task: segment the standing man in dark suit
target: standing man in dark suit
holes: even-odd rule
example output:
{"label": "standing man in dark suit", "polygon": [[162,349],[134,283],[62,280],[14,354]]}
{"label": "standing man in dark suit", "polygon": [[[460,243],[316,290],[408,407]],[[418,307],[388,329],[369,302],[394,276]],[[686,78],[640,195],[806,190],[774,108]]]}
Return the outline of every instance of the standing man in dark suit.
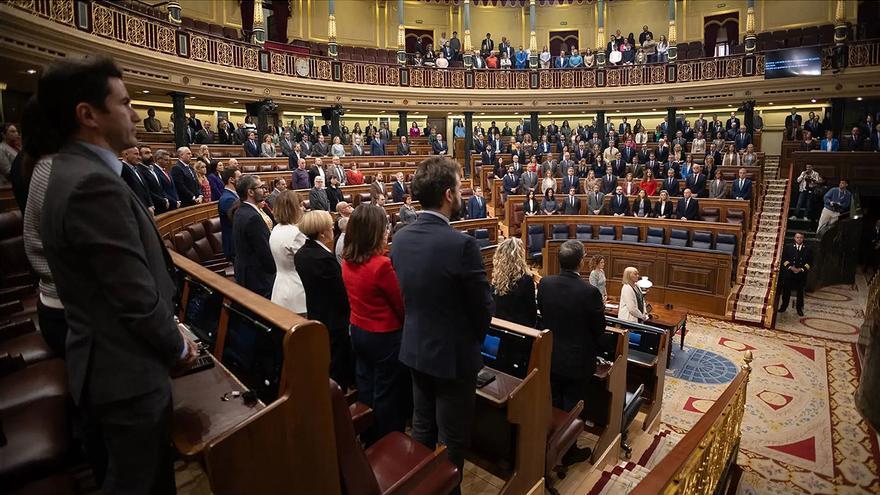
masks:
{"label": "standing man in dark suit", "polygon": [[494,40],[491,39],[491,34],[487,33],[485,39],[481,43],[480,55],[485,58],[489,56],[489,55],[494,49]]}
{"label": "standing man in dark suit", "polygon": [[234,263],[235,280],[238,284],[270,300],[275,277],[276,267],[269,245],[269,239],[272,227],[272,221],[261,209],[259,205],[265,198],[265,188],[260,178],[254,175],[243,175],[237,180],[236,191],[241,201],[240,206],[233,217],[233,234],[235,258]]}
{"label": "standing man in dark suit", "polygon": [[123,180],[150,213],[155,215],[155,208],[153,204],[149,189],[145,181],[138,172],[136,167],[140,162],[140,156],[138,148],[135,146],[124,150],[121,154],[123,158],[122,163],[121,176]]}
{"label": "standing man in dark suit", "polygon": [[44,252],[66,314],[68,329],[65,360],[71,397],[80,408],[90,447],[102,447],[103,452],[88,452],[94,464],[96,478],[106,494],[175,494],[171,432],[172,397],[169,376],[171,368],[188,366],[196,357],[196,346],[182,336],[174,320],[176,285],[171,275],[173,266],[150,214],[120,179],[123,167],[116,154],[137,144],[136,129],[139,117],[132,107],[119,69],[108,59],[97,58],[84,62],[64,62],[49,68],[40,79],[37,89],[39,110],[61,144],[46,191],[40,228]]}
{"label": "standing man in dark suit", "polygon": [[745,168],[740,168],[738,172],[738,178],[733,182],[731,196],[733,199],[750,200],[752,197],[752,181],[747,178]]}
{"label": "standing man in dark suit", "polygon": [[802,117],[797,112],[796,108],[792,107],[790,115],[785,118],[784,124],[786,129],[790,129],[796,125],[800,127],[802,123]]}
{"label": "standing man in dark suit", "polygon": [[153,168],[153,157],[151,148],[148,146],[141,146],[139,150],[140,159],[137,167],[137,171],[147,188],[154,207],[154,214],[157,215],[169,211],[171,208],[170,200],[166,198],[160,181],[159,174]]}
{"label": "standing man in dark suit", "polygon": [[247,135],[247,140],[244,142],[243,147],[246,157],[260,157],[260,146],[256,138],[256,133],[253,131],[249,131]]}
{"label": "standing man in dark suit", "polygon": [[575,187],[571,187],[568,190],[569,192],[568,196],[566,196],[563,202],[563,214],[568,215],[575,215],[580,214],[580,200],[574,195],[578,192]]}
{"label": "standing man in dark suit", "polygon": [[233,238],[233,221],[230,213],[233,207],[239,198],[236,188],[236,184],[242,173],[235,167],[231,166],[227,166],[221,174],[221,179],[225,186],[218,201],[218,214],[221,226],[222,246],[224,255],[229,262],[233,262],[235,257],[235,244]]}
{"label": "standing man in dark suit", "polygon": [[[449,222],[460,209],[461,201],[459,166],[447,157],[430,157],[419,165],[412,183],[415,198],[420,201],[423,209],[416,222],[396,233],[391,250],[391,256],[403,296],[406,316],[399,360],[411,369],[413,386],[413,404],[412,437],[433,450],[439,442],[446,445],[450,461],[462,472],[465,454],[470,439],[475,405],[476,376],[482,365],[480,348],[492,316],[492,297],[476,239],[451,228]],[[432,253],[429,260],[424,256],[428,252]]]}
{"label": "standing man in dark suit", "polygon": [[165,150],[157,150],[155,154],[155,162],[152,166],[152,168],[158,178],[165,197],[168,201],[169,205],[169,210],[173,210],[180,207],[182,203],[179,198],[173,179],[169,172],[171,161],[170,154]]}
{"label": "standing man in dark suit", "polygon": [[606,174],[602,177],[601,182],[601,188],[603,193],[607,194],[611,194],[616,190],[618,182],[618,177],[613,174],[613,168],[610,166],[606,166]]}
{"label": "standing man in dark suit", "polygon": [[700,220],[699,211],[699,205],[697,199],[692,196],[692,191],[689,189],[685,189],[682,197],[678,202],[676,210],[676,218],[683,220]]}
{"label": "standing man in dark suit", "polygon": [[734,140],[735,148],[738,151],[745,150],[748,145],[752,143],[752,139],[751,135],[747,132],[747,128],[744,126],[739,129],[739,132],[735,134]]}
{"label": "standing man in dark suit", "polygon": [[485,147],[480,154],[481,164],[486,165],[493,166],[496,162],[495,163],[496,156],[491,147]]}
{"label": "standing man in dark suit", "polygon": [[405,194],[409,194],[410,192],[406,185],[404,181],[405,178],[403,172],[398,172],[395,176],[397,180],[392,183],[392,198],[395,203],[403,202]]}
{"label": "standing man in dark suit", "polygon": [[804,291],[808,272],[811,268],[812,260],[812,254],[810,248],[804,244],[804,234],[799,232],[794,235],[794,243],[786,245],[783,250],[782,261],[783,270],[780,274],[783,286],[782,299],[782,304],[778,311],[781,313],[786,311],[790,301],[792,289],[796,290],[796,311],[799,316],[804,316],[803,310],[804,304]]}
{"label": "standing man in dark suit", "polygon": [[707,180],[707,175],[702,173],[701,167],[698,163],[693,166],[693,172],[685,179],[685,187],[691,190],[692,193],[698,197],[708,197]]}
{"label": "standing man in dark suit", "polygon": [[373,138],[371,142],[370,148],[370,152],[371,156],[381,156],[386,155],[386,151],[385,144],[379,136],[378,131],[374,131]]}
{"label": "standing man in dark suit", "polygon": [[850,135],[846,136],[845,143],[846,149],[850,151],[862,151],[864,147],[865,140],[860,127],[854,126],[851,131]]}
{"label": "standing man in dark suit", "polygon": [[192,153],[188,147],[182,147],[177,150],[178,161],[171,171],[171,176],[180,200],[183,207],[190,206],[201,203],[203,199],[203,195],[196,179],[195,173],[190,164]]}
{"label": "standing man in dark suit", "polygon": [[210,121],[205,121],[203,128],[198,131],[195,136],[195,143],[200,144],[213,144],[214,140],[214,133],[211,127]]}
{"label": "standing man in dark suit", "polygon": [[680,191],[680,184],[678,180],[675,175],[675,171],[672,167],[667,170],[667,178],[663,182],[661,186],[661,190],[667,191],[668,195],[673,197],[679,195]]}
{"label": "standing man in dark suit", "polygon": [[726,130],[729,131],[732,129],[740,128],[740,122],[737,117],[735,112],[731,112],[730,117],[726,122],[725,127]]}
{"label": "standing man in dark suit", "polygon": [[444,155],[448,154],[448,147],[447,143],[443,139],[443,135],[438,132],[437,138],[432,145],[432,150],[435,155]]}
{"label": "standing man in dark suit", "polygon": [[408,139],[405,135],[400,137],[400,141],[396,148],[396,155],[408,155],[412,154],[410,146],[408,142]]}
{"label": "standing man in dark suit", "polygon": [[[596,362],[600,339],[605,330],[604,305],[602,295],[598,289],[581,278],[579,271],[584,258],[584,244],[578,240],[567,240],[560,246],[558,254],[560,273],[542,278],[537,288],[537,306],[543,318],[543,327],[553,331],[553,349],[551,357],[551,387],[553,406],[564,411],[571,411],[580,400],[587,401],[587,386],[596,370]],[[589,449],[578,450],[576,446],[566,454],[573,461],[584,460],[591,454]]]}
{"label": "standing man in dark suit", "polygon": [[474,188],[474,195],[467,201],[467,209],[468,219],[479,219],[487,217],[487,207],[486,202],[483,196],[482,188],[478,186]]}

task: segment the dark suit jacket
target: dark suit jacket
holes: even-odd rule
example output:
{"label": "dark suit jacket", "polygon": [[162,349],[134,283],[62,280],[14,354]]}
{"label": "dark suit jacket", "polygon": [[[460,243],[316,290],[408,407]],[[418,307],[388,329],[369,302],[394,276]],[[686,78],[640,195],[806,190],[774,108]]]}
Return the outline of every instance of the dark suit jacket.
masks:
{"label": "dark suit jacket", "polygon": [[535,283],[532,275],[523,275],[514,285],[507,294],[499,295],[493,291],[493,297],[495,308],[494,315],[498,318],[526,326],[530,328],[534,328],[537,318],[535,292]]}
{"label": "dark suit jacket", "polygon": [[171,174],[182,207],[190,206],[195,204],[195,198],[201,195],[201,191],[192,168],[179,161],[171,170]]}
{"label": "dark suit jacket", "polygon": [[403,202],[404,198],[403,197],[408,191],[405,184],[395,180],[392,184],[392,196],[393,202]]}
{"label": "dark suit jacket", "polygon": [[233,205],[239,199],[237,195],[225,187],[218,199],[218,214],[221,226],[222,244],[224,255],[230,262],[234,260],[234,256],[233,223],[228,214]]}
{"label": "dark suit jacket", "polygon": [[234,215],[233,224],[233,233],[235,257],[234,264],[235,279],[238,284],[268,299],[271,295],[276,273],[276,266],[269,245],[270,231],[260,214],[253,205],[242,203]]}
{"label": "dark suit jacket", "polygon": [[847,134],[844,140],[845,145],[847,150],[852,151],[859,151],[863,150],[865,140],[863,134],[858,134],[857,139],[853,139],[853,134]]}
{"label": "dark suit jacket", "polygon": [[347,330],[349,325],[350,309],[346,291],[343,281],[341,267],[334,254],[330,252],[312,239],[308,239],[296,253],[294,257],[294,264],[303,284],[306,295],[307,312],[308,318],[320,321],[330,330]]}
{"label": "dark suit jacket", "polygon": [[752,138],[750,134],[738,132],[736,133],[734,138],[735,148],[738,150],[744,150],[747,146],[747,145],[752,143]]}
{"label": "dark suit jacket", "polygon": [[618,214],[629,215],[629,201],[626,196],[621,194],[619,197],[615,194],[612,194],[609,200],[608,208],[611,214]]}
{"label": "dark suit jacket", "polygon": [[[66,363],[71,395],[78,404],[85,400],[91,407],[160,390],[170,396],[169,369],[183,351],[183,342],[173,318],[176,286],[171,274],[173,266],[150,214],[119,177],[92,151],[77,143],[66,144],[55,157],[41,217],[41,236],[46,257],[65,310],[69,331],[66,344]],[[157,401],[157,407],[164,407],[166,403]]]}
{"label": "dark suit jacket", "polygon": [[408,144],[405,145],[400,143],[396,145],[396,154],[399,155],[409,155],[410,153],[410,145]]}
{"label": "dark suit jacket", "polygon": [[679,199],[676,209],[676,213],[675,218],[681,219],[683,217],[689,220],[700,220],[699,209],[699,204],[696,198],[691,197],[688,204],[684,198]]}
{"label": "dark suit jacket", "polygon": [[574,204],[572,204],[572,200],[569,195],[565,195],[562,201],[562,214],[569,215],[575,215],[580,214],[580,199],[574,196]]}
{"label": "dark suit jacket", "polygon": [[156,176],[161,175],[159,171],[155,177],[149,166],[139,164],[136,168],[138,174],[147,188],[152,203],[155,208],[155,214],[164,213],[170,209],[170,200],[167,201],[168,206],[166,208],[166,199],[162,186]]}
{"label": "dark suit jacket", "polygon": [[537,306],[542,315],[543,321],[542,328],[549,328],[553,333],[553,347],[551,359],[551,374],[572,378],[585,380],[591,377],[595,371],[599,340],[605,329],[604,304],[599,290],[580,278],[578,273],[571,271],[563,271],[558,275],[543,277],[538,285]]}
{"label": "dark suit jacket", "polygon": [[671,201],[667,201],[663,206],[659,200],[654,203],[653,209],[654,211],[654,217],[659,218],[673,218],[674,216],[675,204]]}
{"label": "dark suit jacket", "polygon": [[371,156],[377,156],[386,155],[385,144],[380,140],[372,140],[370,148],[370,152]]}
{"label": "dark suit jacket", "polygon": [[610,181],[607,174],[603,174],[601,178],[601,188],[602,192],[606,194],[610,194],[614,192],[618,184],[618,176],[612,175]]}
{"label": "dark suit jacket", "polygon": [[148,187],[138,172],[127,164],[122,161],[122,170],[121,177],[145,207],[152,207],[153,204]]}
{"label": "dark suit jacket", "polygon": [[485,165],[495,165],[495,155],[490,148],[487,148],[482,151],[480,155],[481,163]]}
{"label": "dark suit jacket", "polygon": [[487,202],[485,198],[480,198],[478,202],[477,196],[473,196],[468,200],[467,207],[467,214],[469,219],[487,218]]}
{"label": "dark suit jacket", "polygon": [[510,194],[517,194],[519,190],[520,184],[519,178],[514,175],[512,178],[510,174],[506,174],[503,178],[503,192]]}
{"label": "dark suit jacket", "polygon": [[492,316],[492,299],[479,248],[475,239],[450,227],[443,219],[431,213],[422,212],[415,223],[396,233],[391,250],[391,257],[403,296],[406,314],[399,358],[403,364],[423,373],[443,379],[473,378],[482,366],[480,348]]}
{"label": "dark suit jacket", "polygon": [[311,210],[321,210],[330,211],[330,207],[329,200],[326,190],[322,189],[312,188],[309,193],[309,205]]}
{"label": "dark suit jacket", "polygon": [[169,201],[169,210],[177,209],[177,201],[179,201],[179,197],[173,181],[173,177],[169,174],[167,175],[158,165],[154,164],[153,167],[159,179],[164,195]]}
{"label": "dark suit jacket", "polygon": [[435,155],[436,154],[440,154],[444,152],[448,154],[448,145],[446,141],[442,142],[438,141],[435,141],[432,145],[432,149]]}
{"label": "dark suit jacket", "polygon": [[661,190],[666,190],[670,196],[680,196],[680,190],[679,192],[680,187],[678,179],[673,178],[670,184],[669,178],[667,176],[662,182],[661,186]]}
{"label": "dark suit jacket", "polygon": [[562,180],[562,188],[561,192],[567,194],[571,188],[575,188],[576,193],[580,193],[580,178],[576,175],[570,177],[566,174]]}
{"label": "dark suit jacket", "polygon": [[246,157],[260,157],[260,148],[259,144],[255,141],[249,140],[245,140],[243,146]]}
{"label": "dark suit jacket", "polygon": [[744,185],[740,188],[740,180],[738,178],[732,181],[732,190],[731,197],[735,199],[736,198],[751,199],[752,195],[752,182],[749,178],[744,180]]}
{"label": "dark suit jacket", "polygon": [[707,180],[707,175],[700,172],[699,179],[696,178],[696,174],[692,174],[688,176],[685,182],[686,188],[689,188],[694,195],[700,197],[708,197]]}

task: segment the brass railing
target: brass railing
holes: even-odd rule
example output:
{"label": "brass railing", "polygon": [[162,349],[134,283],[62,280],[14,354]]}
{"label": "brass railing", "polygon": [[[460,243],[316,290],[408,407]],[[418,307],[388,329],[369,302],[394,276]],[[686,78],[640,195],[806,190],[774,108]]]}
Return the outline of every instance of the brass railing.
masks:
{"label": "brass railing", "polygon": [[733,469],[738,469],[736,464],[741,438],[741,429],[747,396],[747,385],[751,369],[752,351],[746,351],[743,365],[739,373],[712,406],[695,425],[666,456],[635,488],[629,495],[668,495],[672,494],[705,495],[725,492],[724,488]]}
{"label": "brass railing", "polygon": [[[764,75],[764,54],[736,55],[680,61],[674,64],[657,64],[596,68],[525,70],[468,70],[461,68],[444,69],[330,59],[326,57],[265,49],[257,45],[212,35],[160,20],[110,2],[91,0],[11,0],[10,5],[27,12],[102,37],[153,51],[227,67],[308,79],[380,86],[458,89],[566,89],[639,86],[760,77]],[[857,41],[849,44],[848,61],[850,67],[880,65],[880,41]],[[830,69],[831,46],[823,49],[823,69]]]}

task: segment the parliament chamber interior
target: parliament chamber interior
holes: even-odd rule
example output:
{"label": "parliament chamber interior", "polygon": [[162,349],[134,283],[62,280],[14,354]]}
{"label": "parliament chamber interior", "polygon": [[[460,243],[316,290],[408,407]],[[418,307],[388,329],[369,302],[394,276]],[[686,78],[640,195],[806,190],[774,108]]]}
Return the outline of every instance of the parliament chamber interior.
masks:
{"label": "parliament chamber interior", "polygon": [[880,82],[880,1],[855,0],[10,0],[0,7],[0,492],[14,494],[556,494],[880,494]]}

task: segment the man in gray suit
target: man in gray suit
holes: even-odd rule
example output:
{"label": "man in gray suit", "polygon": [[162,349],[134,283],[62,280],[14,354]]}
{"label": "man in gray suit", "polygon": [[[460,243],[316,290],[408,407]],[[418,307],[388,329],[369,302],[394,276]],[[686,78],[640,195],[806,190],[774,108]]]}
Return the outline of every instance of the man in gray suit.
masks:
{"label": "man in gray suit", "polygon": [[524,172],[521,177],[521,183],[522,191],[525,193],[530,190],[533,190],[537,188],[540,180],[533,166],[530,166],[527,172]]}
{"label": "man in gray suit", "polygon": [[588,197],[587,214],[592,215],[597,215],[601,214],[604,207],[604,194],[602,191],[600,181],[596,180],[594,183],[592,192],[588,193]]}
{"label": "man in gray suit", "polygon": [[106,493],[147,494],[176,493],[170,446],[172,401],[169,374],[174,366],[188,366],[196,357],[196,346],[182,336],[174,319],[176,286],[171,274],[174,268],[150,214],[120,178],[122,165],[116,157],[122,150],[137,145],[136,126],[140,119],[132,108],[120,71],[110,60],[98,58],[83,62],[64,62],[50,68],[38,83],[38,105],[45,122],[58,126],[54,135],[62,142],[49,183],[41,221],[41,236],[46,256],[65,310],[69,332],[66,345],[66,364],[72,398],[82,410],[90,443],[107,449],[104,453],[91,452],[96,477]]}
{"label": "man in gray suit", "polygon": [[363,156],[364,152],[361,139],[360,137],[355,137],[352,146],[351,152],[351,156]]}
{"label": "man in gray suit", "polygon": [[281,152],[284,157],[288,157],[294,152],[294,148],[295,144],[293,140],[289,131],[285,131],[281,140],[280,141],[281,148]]}
{"label": "man in gray suit", "polygon": [[345,170],[338,156],[334,156],[332,159],[332,164],[328,171],[331,177],[336,177],[339,186],[346,186],[347,182]]}
{"label": "man in gray suit", "polygon": [[311,210],[321,210],[330,211],[329,199],[324,188],[324,179],[321,177],[316,177],[315,180],[314,185],[309,194],[309,205]]}

